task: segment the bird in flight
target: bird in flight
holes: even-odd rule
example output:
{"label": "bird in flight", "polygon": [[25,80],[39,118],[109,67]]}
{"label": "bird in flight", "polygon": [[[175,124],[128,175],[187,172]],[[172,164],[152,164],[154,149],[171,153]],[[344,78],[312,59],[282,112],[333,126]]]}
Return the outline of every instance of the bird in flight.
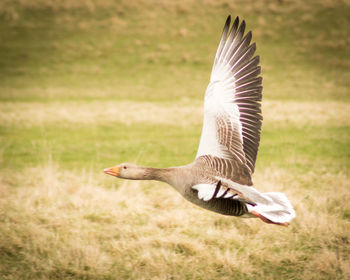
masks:
{"label": "bird in flight", "polygon": [[262,97],[262,80],[260,76],[259,56],[254,56],[257,44],[251,43],[252,37],[251,31],[245,34],[245,21],[240,22],[237,16],[231,25],[231,16],[228,16],[215,57],[210,79],[204,98],[204,116],[202,132],[196,158],[192,163],[182,166],[166,168],[155,168],[140,166],[129,163],[124,163],[105,169],[104,173],[121,178],[135,180],[155,180],[167,183],[176,189],[187,200],[203,208],[225,215],[244,217],[258,218],[267,223],[287,226],[295,216],[295,211],[284,193],[276,192],[261,193],[253,187],[252,176],[259,146],[262,121],[261,103]]}

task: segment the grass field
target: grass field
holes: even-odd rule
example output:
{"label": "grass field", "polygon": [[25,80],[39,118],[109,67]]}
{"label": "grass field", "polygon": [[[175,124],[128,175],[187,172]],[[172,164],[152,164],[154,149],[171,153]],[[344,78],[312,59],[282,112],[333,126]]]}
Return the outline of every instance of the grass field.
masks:
{"label": "grass field", "polygon": [[[346,0],[332,1],[266,1],[158,1],[154,0],[116,1],[72,1],[17,0],[0,2],[0,279],[350,279],[350,27],[350,2]],[[222,27],[228,14],[244,18],[256,41],[261,61],[264,90],[263,109],[264,120],[261,143],[254,178],[255,187],[262,191],[281,191],[286,193],[295,207],[297,216],[288,228],[268,225],[260,221],[221,216],[189,204],[170,187],[158,182],[136,182],[119,180],[103,174],[103,169],[121,162],[132,162],[159,167],[182,165],[192,161],[196,153],[202,125],[202,101]]]}

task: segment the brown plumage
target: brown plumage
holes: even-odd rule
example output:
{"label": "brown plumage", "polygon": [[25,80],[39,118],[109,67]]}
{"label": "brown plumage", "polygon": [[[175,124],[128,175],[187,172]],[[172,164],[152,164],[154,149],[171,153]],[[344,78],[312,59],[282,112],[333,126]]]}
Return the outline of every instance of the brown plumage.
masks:
{"label": "brown plumage", "polygon": [[231,27],[231,17],[229,16],[226,22],[215,58],[210,80],[205,96],[204,107],[204,116],[202,134],[196,158],[193,163],[182,166],[162,169],[143,167],[126,163],[110,168],[105,169],[105,173],[121,178],[136,180],[157,180],[170,184],[185,198],[191,202],[203,208],[225,215],[253,217],[258,217],[265,222],[282,225],[286,225],[296,216],[293,208],[284,194],[280,193],[260,193],[253,187],[251,176],[253,172],[260,140],[260,135],[262,120],[261,109],[262,87],[262,78],[258,76],[260,74],[259,57],[253,57],[256,49],[255,43],[251,44],[252,33],[248,32],[244,37],[245,25],[244,20],[240,25],[237,17]]}

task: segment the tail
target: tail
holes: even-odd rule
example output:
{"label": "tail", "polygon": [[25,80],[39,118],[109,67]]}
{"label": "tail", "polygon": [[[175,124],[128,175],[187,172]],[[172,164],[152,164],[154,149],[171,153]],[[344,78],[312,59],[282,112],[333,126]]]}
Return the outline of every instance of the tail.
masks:
{"label": "tail", "polygon": [[249,213],[259,218],[265,222],[279,225],[288,226],[291,220],[295,218],[296,214],[293,207],[288,199],[285,194],[278,192],[261,193],[261,195],[267,199],[268,203],[259,202],[254,206],[247,204],[248,209]]}

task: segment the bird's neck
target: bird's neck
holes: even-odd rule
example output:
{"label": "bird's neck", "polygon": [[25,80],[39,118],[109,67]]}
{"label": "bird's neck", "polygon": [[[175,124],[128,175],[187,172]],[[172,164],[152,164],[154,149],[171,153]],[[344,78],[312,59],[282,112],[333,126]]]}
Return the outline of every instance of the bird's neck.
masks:
{"label": "bird's neck", "polygon": [[155,180],[159,181],[164,182],[172,186],[181,193],[186,184],[186,180],[184,172],[179,171],[184,168],[182,167],[160,168],[156,168],[144,167],[145,180]]}
{"label": "bird's neck", "polygon": [[144,178],[142,179],[149,180],[155,180],[164,182],[170,184],[172,178],[175,171],[175,168],[159,168],[143,167],[144,171]]}

